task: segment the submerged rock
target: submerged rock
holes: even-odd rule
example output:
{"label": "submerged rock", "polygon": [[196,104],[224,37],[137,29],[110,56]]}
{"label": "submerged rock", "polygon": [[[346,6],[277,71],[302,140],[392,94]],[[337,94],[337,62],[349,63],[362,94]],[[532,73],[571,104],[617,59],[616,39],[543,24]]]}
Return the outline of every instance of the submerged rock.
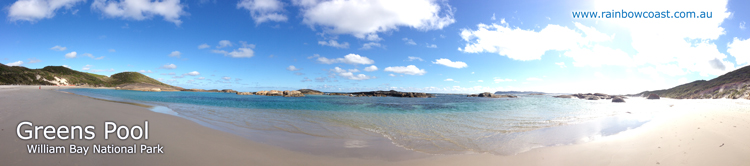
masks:
{"label": "submerged rock", "polygon": [[517,96],[507,95],[499,95],[488,92],[484,92],[484,93],[475,94],[467,95],[467,97],[479,97],[496,98],[517,98]]}
{"label": "submerged rock", "polygon": [[555,98],[571,98],[574,96],[570,95],[560,95],[556,96],[552,96]]}
{"label": "submerged rock", "polygon": [[254,95],[253,92],[236,92],[237,95]]}
{"label": "submerged rock", "polygon": [[618,97],[614,97],[613,99],[612,97],[612,102],[619,103],[620,102],[624,103],[626,101],[622,98]]}

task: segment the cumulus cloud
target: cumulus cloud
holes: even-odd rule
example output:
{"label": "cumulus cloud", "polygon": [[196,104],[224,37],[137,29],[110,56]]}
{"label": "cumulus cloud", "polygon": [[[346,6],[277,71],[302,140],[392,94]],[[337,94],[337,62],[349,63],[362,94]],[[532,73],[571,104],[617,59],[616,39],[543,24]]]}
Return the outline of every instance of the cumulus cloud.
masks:
{"label": "cumulus cloud", "polygon": [[448,59],[442,58],[437,60],[431,63],[436,64],[438,64],[443,65],[448,67],[457,68],[464,68],[468,66],[466,63],[460,61],[456,61],[454,62]]}
{"label": "cumulus cloud", "polygon": [[739,39],[735,37],[732,42],[728,43],[727,48],[728,46],[727,52],[731,55],[735,57],[736,64],[739,65],[745,64],[750,62],[750,39],[740,40]]}
{"label": "cumulus cloud", "polygon": [[149,70],[141,70],[138,72],[143,73],[153,73],[153,71]]}
{"label": "cumulus cloud", "polygon": [[304,77],[302,81],[301,79],[301,82],[312,82],[312,80],[307,77]]}
{"label": "cumulus cloud", "polygon": [[398,29],[399,26],[409,27],[421,30],[427,30],[440,29],[455,22],[453,15],[453,9],[447,4],[440,4],[433,0],[420,0],[406,1],[394,0],[372,1],[325,1],[303,0],[296,0],[292,2],[301,7],[301,14],[303,18],[303,23],[310,25],[311,27],[318,26],[322,26],[325,32],[335,34],[350,34],[361,39],[368,39],[374,41],[380,40],[375,33]]}
{"label": "cumulus cloud", "polygon": [[75,51],[73,52],[72,52],[65,54],[65,57],[68,58],[76,58],[77,54]]}
{"label": "cumulus cloud", "polygon": [[231,80],[231,77],[224,76],[223,78],[222,76],[222,79],[227,80]]}
{"label": "cumulus cloud", "polygon": [[171,57],[175,57],[180,58],[181,54],[179,51],[174,51],[172,52],[167,56]]}
{"label": "cumulus cloud", "polygon": [[33,22],[37,21],[41,19],[50,18],[54,17],[57,10],[64,7],[69,10],[79,2],[85,2],[85,0],[18,0],[8,7],[7,6],[8,16],[9,21],[15,21],[19,20]]}
{"label": "cumulus cloud", "polygon": [[347,42],[339,43],[335,40],[330,40],[328,41],[318,41],[318,44],[325,46],[329,46],[337,48],[349,48],[349,43]]}
{"label": "cumulus cloud", "polygon": [[567,67],[564,62],[556,62],[555,64],[559,66],[560,68],[564,68]]}
{"label": "cumulus cloud", "polygon": [[199,44],[198,49],[203,49],[211,47],[207,44],[205,43],[200,45]]}
{"label": "cumulus cloud", "polygon": [[[254,56],[254,51],[251,49],[254,49],[256,45],[252,44],[248,44],[244,41],[240,41],[241,45],[241,47],[230,52],[223,50],[212,50],[213,53],[224,54],[225,56],[229,56],[235,58],[250,58]],[[222,40],[217,48],[224,48],[222,47],[232,46],[231,42],[230,42],[226,40]]]}
{"label": "cumulus cloud", "polygon": [[406,43],[404,44],[411,45],[416,45],[416,44],[412,39],[406,38],[401,39]]}
{"label": "cumulus cloud", "polygon": [[289,70],[287,71],[297,71],[302,69],[300,68],[296,68],[295,66],[291,65],[285,69]]}
{"label": "cumulus cloud", "polygon": [[318,56],[318,57],[317,61],[324,64],[342,63],[351,64],[364,64],[364,65],[368,64],[372,64],[375,62],[374,61],[366,57],[355,54],[349,54],[344,56],[344,58],[329,59],[327,58]]}
{"label": "cumulus cloud", "polygon": [[174,64],[166,64],[162,66],[159,68],[166,69],[175,69],[177,66]]}
{"label": "cumulus cloud", "polygon": [[483,24],[479,24],[477,30],[463,29],[460,34],[463,40],[467,42],[464,48],[459,48],[460,51],[471,53],[480,53],[482,52],[497,53],[515,60],[519,60],[523,61],[540,59],[545,52],[551,50],[566,50],[577,46],[577,43],[582,40],[581,34],[573,30],[557,25],[549,25],[540,31],[536,32],[532,30],[525,30],[518,28],[510,28],[507,24],[503,25],[494,24],[490,25]]}
{"label": "cumulus cloud", "polygon": [[408,61],[415,61],[413,60],[423,61],[423,59],[419,57],[409,56],[408,57]]}
{"label": "cumulus cloud", "polygon": [[746,29],[746,23],[747,22],[744,21],[740,22],[739,27],[739,28],[743,30]]}
{"label": "cumulus cloud", "polygon": [[375,65],[371,65],[371,66],[364,68],[364,71],[370,72],[375,71],[379,70],[378,69]]}
{"label": "cumulus cloud", "polygon": [[230,47],[234,45],[228,40],[221,40],[220,42],[219,40],[219,45],[216,46],[216,48],[219,48]]}
{"label": "cumulus cloud", "polygon": [[454,80],[450,78],[446,79],[443,81],[448,81],[453,82]]}
{"label": "cumulus cloud", "polygon": [[438,47],[434,44],[432,44],[426,43],[426,47],[429,48],[436,48]]}
{"label": "cumulus cloud", "polygon": [[193,72],[186,73],[186,75],[195,76],[200,75],[200,73],[196,71],[191,71]]}
{"label": "cumulus cloud", "polygon": [[96,60],[100,60],[104,58],[104,56],[96,57],[89,53],[86,53],[82,54],[82,56],[91,58]]}
{"label": "cumulus cloud", "polygon": [[67,50],[67,47],[64,47],[57,45],[49,49],[57,51],[63,51]]}
{"label": "cumulus cloud", "polygon": [[86,65],[81,69],[85,71],[90,70],[90,68],[93,66],[91,65]]}
{"label": "cumulus cloud", "polygon": [[353,74],[360,71],[356,69],[353,69],[345,70],[338,67],[334,67],[336,68],[330,70],[330,71],[338,74],[338,76],[348,79],[353,80],[364,80],[376,78],[373,76],[368,76],[364,74],[355,74],[357,75]]}
{"label": "cumulus cloud", "polygon": [[366,50],[371,49],[375,47],[382,47],[380,48],[385,47],[379,43],[373,42],[368,42],[370,43],[366,43],[360,48],[358,49],[362,50]]}
{"label": "cumulus cloud", "polygon": [[21,61],[15,61],[17,62],[13,62],[5,64],[7,66],[19,66],[23,64],[23,62]]}
{"label": "cumulus cloud", "polygon": [[89,71],[94,72],[113,72],[116,70],[112,69],[107,69],[109,70],[101,69],[93,69]]}
{"label": "cumulus cloud", "polygon": [[284,9],[283,8],[285,4],[278,0],[241,0],[237,5],[237,9],[244,9],[249,11],[256,24],[261,24],[261,23],[269,21],[284,22],[288,20],[287,16],[283,14]]}
{"label": "cumulus cloud", "polygon": [[427,72],[423,69],[420,69],[418,68],[414,65],[410,65],[406,66],[402,66],[386,67],[384,70],[384,71],[397,73],[403,74],[414,75],[423,75]]}
{"label": "cumulus cloud", "polygon": [[175,73],[173,72],[169,72],[171,73],[163,73],[160,75],[175,75]]}
{"label": "cumulus cloud", "polygon": [[137,20],[142,20],[149,19],[155,15],[158,15],[163,17],[165,21],[171,22],[178,26],[182,23],[180,16],[188,14],[183,9],[184,5],[180,4],[180,0],[164,0],[160,1],[130,0],[94,0],[91,6],[91,10],[102,12],[105,16],[110,17]]}
{"label": "cumulus cloud", "polygon": [[389,74],[389,76],[393,77],[397,76],[394,74]]}

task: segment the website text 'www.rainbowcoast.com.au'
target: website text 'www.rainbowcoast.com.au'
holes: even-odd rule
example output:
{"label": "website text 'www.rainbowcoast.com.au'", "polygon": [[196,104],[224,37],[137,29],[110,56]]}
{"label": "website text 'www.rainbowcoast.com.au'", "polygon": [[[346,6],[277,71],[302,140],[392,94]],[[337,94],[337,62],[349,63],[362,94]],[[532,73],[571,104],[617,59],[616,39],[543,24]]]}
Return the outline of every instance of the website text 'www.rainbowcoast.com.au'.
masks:
{"label": "website text 'www.rainbowcoast.com.au'", "polygon": [[613,10],[609,11],[575,11],[571,12],[573,18],[629,18],[712,18],[712,12],[700,11],[671,11],[667,10],[661,11],[630,11],[622,10],[618,11]]}

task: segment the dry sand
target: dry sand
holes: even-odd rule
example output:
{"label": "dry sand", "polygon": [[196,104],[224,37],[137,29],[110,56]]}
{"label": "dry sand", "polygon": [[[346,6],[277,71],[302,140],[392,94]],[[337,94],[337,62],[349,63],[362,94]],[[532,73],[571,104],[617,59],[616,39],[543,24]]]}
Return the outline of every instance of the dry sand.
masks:
{"label": "dry sand", "polygon": [[[459,155],[436,155],[429,157],[395,162],[373,159],[345,158],[302,153],[254,142],[238,136],[209,128],[179,117],[153,112],[145,108],[128,104],[110,102],[49,90],[39,90],[35,87],[7,87],[0,87],[0,165],[750,165],[750,103],[727,100],[709,100],[677,101],[673,107],[653,108],[666,110],[641,127],[611,136],[600,138],[588,143],[540,148],[512,156],[502,156],[487,154]],[[76,144],[80,145],[107,144],[125,145],[132,144],[162,144],[165,154],[148,155],[144,154],[91,154],[91,148],[87,156],[72,154],[28,154],[26,145],[39,143],[58,145]],[[14,129],[22,121],[30,121],[37,125],[95,125],[97,137],[93,140],[22,140],[17,137]],[[143,124],[144,120],[149,120],[150,140],[104,140],[104,121],[112,121],[125,125]],[[42,87],[42,89],[54,89],[58,87]],[[715,109],[719,105],[726,106],[721,109]]]}

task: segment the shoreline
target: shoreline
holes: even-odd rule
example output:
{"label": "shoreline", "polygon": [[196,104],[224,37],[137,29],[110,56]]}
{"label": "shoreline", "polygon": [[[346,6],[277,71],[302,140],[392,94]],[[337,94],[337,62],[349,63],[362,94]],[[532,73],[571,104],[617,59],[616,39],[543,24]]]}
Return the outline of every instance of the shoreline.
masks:
{"label": "shoreline", "polygon": [[[747,163],[748,160],[741,157],[750,154],[750,144],[742,142],[750,138],[750,117],[748,109],[739,107],[734,110],[716,110],[700,107],[688,107],[693,105],[709,107],[719,102],[744,103],[732,100],[726,101],[709,100],[691,104],[687,102],[677,102],[671,110],[655,116],[654,120],[634,130],[628,130],[611,136],[603,137],[586,143],[537,148],[516,155],[504,156],[484,154],[432,155],[426,157],[399,161],[386,161],[378,159],[370,159],[324,156],[298,152],[255,142],[236,135],[204,126],[187,119],[155,112],[136,106],[102,101],[79,96],[49,91],[39,91],[30,87],[9,91],[0,89],[0,105],[11,109],[0,113],[0,124],[3,129],[0,133],[0,152],[2,160],[17,165],[63,164],[100,165],[104,163],[103,157],[120,165],[142,164],[175,165],[246,165],[251,162],[260,165],[453,165],[461,164],[480,165],[502,164],[527,165],[599,165],[631,165],[660,164],[677,165],[681,164],[694,165],[727,165]],[[97,133],[103,133],[101,123],[106,120],[113,120],[118,123],[130,125],[141,123],[147,118],[152,124],[151,139],[146,141],[124,141],[104,140],[99,135],[94,141],[66,140],[48,140],[22,141],[11,131],[4,129],[14,129],[21,119],[29,120],[37,124],[94,124],[97,128]],[[163,155],[116,155],[100,156],[50,155],[26,154],[24,144],[41,143],[66,145],[70,143],[89,145],[94,143],[116,144],[149,143],[162,143],[166,149],[181,149],[186,151],[177,152],[173,150]],[[699,138],[699,141],[686,141],[687,137]],[[175,127],[171,130],[166,130],[164,125]],[[695,129],[695,125],[700,125],[702,129]],[[685,155],[677,155],[681,150]],[[675,134],[668,138],[670,132]],[[205,150],[201,152],[195,152],[199,149]]]}

